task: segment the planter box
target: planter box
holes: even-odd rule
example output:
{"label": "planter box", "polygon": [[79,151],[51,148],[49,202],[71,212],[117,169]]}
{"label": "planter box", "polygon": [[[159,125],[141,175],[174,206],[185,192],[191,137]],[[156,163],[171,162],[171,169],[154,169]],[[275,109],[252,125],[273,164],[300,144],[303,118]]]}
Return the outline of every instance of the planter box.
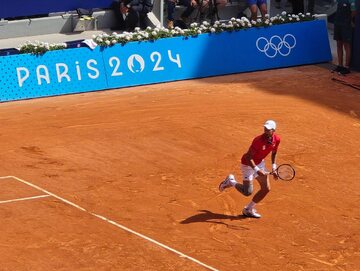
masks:
{"label": "planter box", "polygon": [[0,62],[3,68],[3,75],[0,81],[0,101],[6,101],[83,92],[164,82],[245,72],[270,69],[325,62],[331,61],[331,54],[326,25],[322,19],[314,21],[279,25],[263,28],[252,28],[245,30],[215,34],[202,34],[196,37],[185,38],[181,37],[161,39],[156,41],[135,42],[104,48],[97,47],[94,51],[87,48],[70,49],[48,52],[41,56],[27,55],[21,55],[9,56],[0,58]]}

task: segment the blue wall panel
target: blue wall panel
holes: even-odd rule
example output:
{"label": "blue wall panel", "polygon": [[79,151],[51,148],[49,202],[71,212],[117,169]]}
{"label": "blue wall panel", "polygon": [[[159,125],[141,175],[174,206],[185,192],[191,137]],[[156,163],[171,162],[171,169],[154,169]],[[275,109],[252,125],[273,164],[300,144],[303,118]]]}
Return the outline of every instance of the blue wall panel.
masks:
{"label": "blue wall panel", "polygon": [[185,39],[181,37],[159,40],[155,42],[129,43],[123,46],[117,45],[104,49],[104,63],[108,79],[109,87],[119,87],[202,77],[275,68],[330,61],[331,54],[326,26],[324,20],[282,25],[277,25],[265,28],[253,28],[236,32],[228,32],[220,34],[204,34],[197,37]]}
{"label": "blue wall panel", "polygon": [[105,48],[97,47],[94,51],[87,48],[79,48],[48,52],[41,56],[29,55],[30,54],[0,57],[0,64],[2,68],[2,75],[0,79],[0,101],[5,101],[66,94],[155,83],[244,72],[325,62],[331,61],[331,53],[325,21],[315,21],[280,25],[264,28],[252,28],[235,32],[227,32],[219,34],[203,34],[196,37],[185,38],[181,37],[162,39],[152,42],[131,42],[124,45],[117,45]]}
{"label": "blue wall panel", "polygon": [[75,93],[98,90],[107,88],[106,78],[101,54],[98,49],[92,51],[87,48],[80,48],[76,49],[62,50],[48,52],[42,56],[30,55],[29,54],[0,57],[0,64],[2,68],[2,75],[0,78],[0,101],[5,101],[57,95]]}

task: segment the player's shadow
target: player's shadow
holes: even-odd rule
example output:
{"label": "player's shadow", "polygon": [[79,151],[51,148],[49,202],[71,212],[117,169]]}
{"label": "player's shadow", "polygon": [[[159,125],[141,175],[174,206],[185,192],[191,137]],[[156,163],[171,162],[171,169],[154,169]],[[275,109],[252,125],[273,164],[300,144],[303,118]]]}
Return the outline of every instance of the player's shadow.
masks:
{"label": "player's shadow", "polygon": [[[222,214],[214,213],[210,211],[206,210],[199,210],[200,213],[191,216],[180,222],[180,224],[186,224],[203,222],[208,223],[221,224],[225,225],[229,227],[235,227],[233,226],[229,226],[226,222],[225,224],[224,220],[228,220],[232,221],[237,220],[241,220],[247,218],[243,215],[236,215],[238,216]],[[244,229],[248,228],[242,227],[240,228]],[[236,226],[237,229],[240,226]]]}

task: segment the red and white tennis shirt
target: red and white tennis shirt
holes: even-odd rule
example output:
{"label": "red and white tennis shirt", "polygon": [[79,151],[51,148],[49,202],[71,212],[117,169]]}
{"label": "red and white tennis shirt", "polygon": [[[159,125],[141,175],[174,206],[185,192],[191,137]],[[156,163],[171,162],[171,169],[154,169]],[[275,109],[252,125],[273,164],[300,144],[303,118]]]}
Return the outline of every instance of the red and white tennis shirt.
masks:
{"label": "red and white tennis shirt", "polygon": [[[271,152],[277,152],[278,147],[280,143],[280,138],[275,132],[272,136],[272,140],[270,143],[269,141],[265,134],[255,137],[249,149],[249,151],[256,165],[257,165]],[[241,158],[241,163],[248,166],[251,166],[245,157],[245,153]]]}

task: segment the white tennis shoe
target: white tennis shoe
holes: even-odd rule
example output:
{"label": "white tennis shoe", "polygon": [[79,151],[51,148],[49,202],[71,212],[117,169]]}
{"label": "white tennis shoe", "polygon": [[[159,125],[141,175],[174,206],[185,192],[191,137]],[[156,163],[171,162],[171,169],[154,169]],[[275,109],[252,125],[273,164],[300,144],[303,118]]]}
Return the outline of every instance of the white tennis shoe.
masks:
{"label": "white tennis shoe", "polygon": [[257,213],[256,209],[252,208],[254,209],[249,209],[245,207],[242,212],[244,216],[248,217],[257,218],[261,218],[261,215],[258,213]]}
{"label": "white tennis shoe", "polygon": [[219,184],[219,191],[222,192],[227,188],[233,187],[232,186],[230,180],[230,179],[235,180],[234,175],[231,174],[227,176],[224,181]]}

